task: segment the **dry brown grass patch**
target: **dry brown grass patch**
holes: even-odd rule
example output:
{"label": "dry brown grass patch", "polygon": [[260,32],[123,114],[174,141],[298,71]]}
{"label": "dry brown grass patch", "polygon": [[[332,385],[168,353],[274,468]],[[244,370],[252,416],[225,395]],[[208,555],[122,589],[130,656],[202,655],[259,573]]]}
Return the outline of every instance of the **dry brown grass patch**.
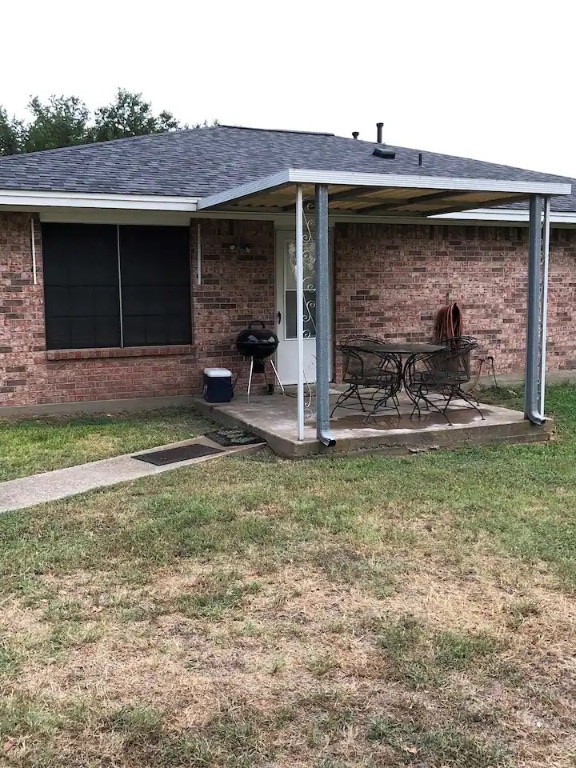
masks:
{"label": "dry brown grass patch", "polygon": [[[90,740],[85,765],[97,751],[111,763],[130,767],[145,759],[152,765],[180,765],[166,756],[184,750],[205,750],[205,765],[329,766],[399,765],[399,754],[410,763],[412,753],[390,745],[397,743],[433,750],[425,764],[434,765],[444,740],[448,746],[452,727],[481,745],[497,738],[526,766],[570,766],[571,728],[576,719],[571,665],[576,610],[569,597],[550,588],[546,572],[535,572],[481,549],[449,563],[429,539],[422,557],[420,530],[415,547],[396,552],[396,582],[381,594],[373,589],[373,578],[386,581],[390,572],[382,565],[391,544],[386,538],[359,545],[342,558],[343,569],[361,568],[340,578],[325,565],[331,547],[318,547],[311,565],[308,550],[302,550],[294,563],[267,570],[224,557],[206,564],[184,559],[177,566],[158,569],[145,584],[115,583],[113,572],[90,572],[42,577],[52,599],[33,609],[12,599],[7,617],[12,641],[35,636],[35,645],[22,673],[7,687],[33,700],[46,695],[64,710],[78,700],[89,700],[96,714],[71,731],[64,725],[50,743],[63,755],[72,755],[72,746]],[[414,662],[430,664],[439,633],[453,633],[452,643],[486,635],[495,646],[466,666],[449,666],[421,689],[394,671],[394,659],[378,645],[380,633],[411,616],[424,628],[422,642],[413,646]],[[116,712],[135,707],[155,710],[160,735],[141,737],[158,741],[143,752],[108,724]],[[99,630],[95,637],[59,648],[46,665],[46,648],[57,623]],[[399,734],[370,741],[366,736],[375,720],[405,724]],[[200,595],[218,603],[212,614],[190,612],[189,600]],[[69,600],[77,607],[76,619],[57,612]],[[245,584],[257,584],[257,590],[241,590]],[[424,733],[434,734],[428,748]],[[229,601],[227,589],[239,589]]]}

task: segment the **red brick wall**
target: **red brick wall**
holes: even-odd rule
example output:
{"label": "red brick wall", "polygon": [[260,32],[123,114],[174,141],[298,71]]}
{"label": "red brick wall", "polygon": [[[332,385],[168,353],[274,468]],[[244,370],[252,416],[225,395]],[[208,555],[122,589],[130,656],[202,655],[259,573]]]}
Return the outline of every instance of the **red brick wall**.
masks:
{"label": "red brick wall", "polygon": [[[201,223],[202,283],[193,285],[193,296],[195,328],[194,336],[200,368],[209,367],[227,367],[234,373],[238,370],[242,360],[235,349],[235,339],[240,330],[244,329],[252,319],[263,320],[267,326],[274,326],[276,305],[275,288],[274,223],[266,221],[252,221],[194,220],[191,227],[192,253],[196,253],[197,241],[197,224]],[[242,244],[248,246],[249,252],[237,247]]]}
{"label": "red brick wall", "polygon": [[[23,213],[0,213],[0,404],[20,403],[28,399],[30,385],[36,378],[43,362],[44,338],[43,297],[41,257],[37,269],[37,285],[33,280],[31,237],[31,215]],[[36,240],[37,250],[40,251],[39,226],[35,226],[37,236]]]}
{"label": "red brick wall", "polygon": [[[457,301],[463,310],[464,332],[479,338],[483,352],[493,354],[497,371],[503,373],[523,371],[526,320],[527,228],[443,226],[433,225],[338,224],[335,229],[335,323],[337,340],[352,332],[363,332],[394,340],[430,340],[436,311],[448,301]],[[552,232],[549,295],[549,327],[548,364],[550,369],[576,368],[576,338],[573,309],[576,296],[576,230],[562,230]]]}
{"label": "red brick wall", "polygon": [[190,394],[197,381],[197,366],[192,347],[180,348],[180,354],[166,356],[164,349],[94,351],[82,350],[75,359],[57,359],[71,357],[70,353],[45,352],[44,311],[40,225],[36,226],[36,244],[38,268],[38,285],[33,285],[30,227],[30,215],[22,213],[0,213],[0,406],[11,406],[107,399]]}
{"label": "red brick wall", "polygon": [[548,293],[548,325],[547,366],[552,370],[576,370],[576,230],[552,230],[551,235]]}
{"label": "red brick wall", "polygon": [[[33,284],[29,213],[0,213],[0,406],[185,394],[200,390],[200,370],[206,366],[224,366],[236,371],[241,361],[234,346],[235,335],[255,317],[273,326],[276,307],[275,294],[274,226],[272,222],[201,220],[202,284],[196,285],[197,220],[191,224],[191,261],[195,347],[180,348],[178,355],[167,349],[81,351],[73,360],[68,352],[45,352],[40,226],[36,226],[38,285]],[[466,332],[479,337],[485,351],[495,355],[497,372],[523,371],[524,359],[527,243],[527,228],[342,224],[335,227],[335,322],[337,339],[355,330],[396,339],[429,339],[436,310],[448,300],[462,304]],[[576,229],[552,232],[549,298],[549,369],[576,368]],[[249,252],[239,248],[231,250],[230,245],[249,245]]]}
{"label": "red brick wall", "polygon": [[[191,224],[191,263],[193,306],[193,338],[195,346],[179,348],[177,354],[168,348],[147,348],[119,350],[46,351],[45,346],[40,225],[36,226],[37,238],[38,284],[33,286],[30,235],[30,217],[27,213],[0,214],[0,405],[22,405],[139,397],[183,395],[201,391],[201,369],[207,366],[224,366],[236,371],[241,361],[234,346],[235,335],[253,318],[261,318],[268,324],[273,323],[275,310],[274,277],[274,227],[272,222],[235,222],[208,220],[202,221],[202,285],[196,285],[197,221]],[[249,245],[249,251],[238,248],[231,252],[230,245]]]}

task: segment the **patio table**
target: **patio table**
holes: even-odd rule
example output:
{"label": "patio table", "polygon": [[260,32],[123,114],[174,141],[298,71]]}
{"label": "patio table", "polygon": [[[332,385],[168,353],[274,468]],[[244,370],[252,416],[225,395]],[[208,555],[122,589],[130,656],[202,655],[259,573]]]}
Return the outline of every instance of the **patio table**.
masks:
{"label": "patio table", "polygon": [[399,415],[397,393],[405,382],[405,374],[408,365],[420,355],[425,356],[443,350],[444,346],[427,344],[402,342],[386,343],[375,339],[358,337],[348,339],[337,347],[345,356],[344,382],[349,385],[347,390],[341,394],[331,413],[342,407],[350,407],[349,402],[351,398],[357,400],[363,412],[367,412],[368,403],[362,395],[360,390],[374,390],[370,398],[372,408],[367,418],[376,414],[378,410],[390,407],[389,402]]}
{"label": "patio table", "polygon": [[359,339],[346,342],[346,346],[351,347],[360,351],[371,352],[378,354],[387,354],[397,356],[401,362],[403,383],[405,373],[408,366],[413,359],[421,355],[426,355],[441,351],[446,349],[445,345],[432,344],[428,343],[392,342],[390,343]]}

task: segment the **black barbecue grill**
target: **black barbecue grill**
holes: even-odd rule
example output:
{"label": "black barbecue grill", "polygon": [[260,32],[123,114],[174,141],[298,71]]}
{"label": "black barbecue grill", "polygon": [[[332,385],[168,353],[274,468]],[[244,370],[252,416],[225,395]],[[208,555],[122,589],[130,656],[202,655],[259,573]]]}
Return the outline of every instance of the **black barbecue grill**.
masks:
{"label": "black barbecue grill", "polygon": [[[277,350],[279,342],[277,335],[265,326],[264,322],[260,320],[253,320],[248,327],[240,332],[236,339],[236,348],[244,359],[245,363],[249,363],[248,394],[248,402],[250,398],[250,392],[253,373],[264,373],[268,394],[274,394],[274,382],[269,383],[266,368],[266,363],[268,359],[280,388],[284,391],[277,370],[271,357]],[[233,383],[235,387],[241,372],[239,370]]]}
{"label": "black barbecue grill", "polygon": [[[246,358],[252,358],[257,361],[263,361],[268,357],[276,352],[279,342],[278,337],[270,329],[266,329],[264,321],[252,321],[247,328],[241,331],[236,338],[236,346],[239,353]],[[263,372],[264,368],[263,362],[261,362],[262,367],[259,371],[257,367],[255,372]],[[261,326],[258,328],[254,327],[257,323]]]}

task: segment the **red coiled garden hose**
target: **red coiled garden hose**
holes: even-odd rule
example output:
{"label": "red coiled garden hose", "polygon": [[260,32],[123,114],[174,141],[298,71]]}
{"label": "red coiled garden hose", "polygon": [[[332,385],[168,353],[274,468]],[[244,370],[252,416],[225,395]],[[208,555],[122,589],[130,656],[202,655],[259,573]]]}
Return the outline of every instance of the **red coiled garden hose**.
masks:
{"label": "red coiled garden hose", "polygon": [[[437,314],[434,327],[434,342],[443,342],[449,339],[457,338],[463,335],[463,322],[462,313],[457,303],[455,302],[441,308]],[[473,384],[467,391],[472,393],[478,386],[480,377],[485,364],[489,365],[494,382],[494,386],[498,387],[498,382],[496,376],[493,356],[489,355],[482,357],[478,355],[475,359],[479,362],[478,370]]]}
{"label": "red coiled garden hose", "polygon": [[461,337],[463,333],[463,322],[461,310],[455,301],[449,305],[442,307],[437,314],[434,327],[434,341],[439,342],[445,341],[449,339]]}

